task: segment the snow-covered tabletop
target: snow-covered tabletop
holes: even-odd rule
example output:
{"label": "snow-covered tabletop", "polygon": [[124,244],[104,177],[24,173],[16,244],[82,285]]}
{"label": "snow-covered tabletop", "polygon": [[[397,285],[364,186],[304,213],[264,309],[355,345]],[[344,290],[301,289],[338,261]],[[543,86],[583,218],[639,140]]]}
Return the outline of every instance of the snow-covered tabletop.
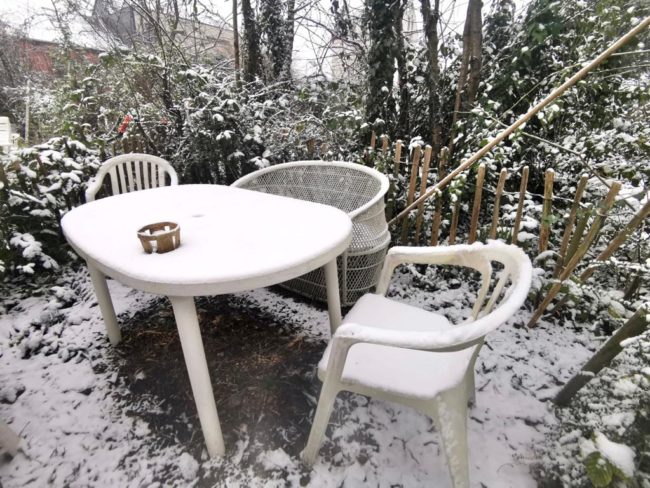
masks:
{"label": "snow-covered tabletop", "polygon": [[[105,278],[109,276],[137,289],[170,296],[195,400],[208,450],[211,456],[223,454],[224,446],[193,299],[194,296],[230,293],[277,284],[324,265],[326,276],[330,325],[333,330],[339,325],[341,318],[336,259],[348,246],[351,238],[352,223],[347,214],[333,207],[230,187],[213,185],[184,185],[166,187],[118,195],[88,203],[71,211],[62,218],[62,227],[66,238],[79,255],[86,260],[110,341],[116,345],[120,340],[120,332]],[[173,221],[180,225],[181,247],[164,254],[145,254],[136,232],[145,225],[160,221]]]}

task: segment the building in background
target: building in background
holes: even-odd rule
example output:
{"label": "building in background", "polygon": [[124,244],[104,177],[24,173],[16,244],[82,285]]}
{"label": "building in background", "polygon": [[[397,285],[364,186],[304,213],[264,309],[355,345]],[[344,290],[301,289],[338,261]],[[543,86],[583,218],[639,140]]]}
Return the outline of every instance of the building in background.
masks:
{"label": "building in background", "polygon": [[[196,62],[232,59],[234,55],[233,44],[233,32],[229,25],[217,14],[210,15],[209,22],[203,21],[205,14],[200,22],[195,16],[184,15],[183,11],[154,10],[145,3],[130,2],[122,0],[95,0],[91,14],[88,20],[100,35],[105,36],[107,41],[115,43],[119,42],[125,46],[146,50],[162,41],[175,43],[189,59]],[[159,39],[162,32],[165,39]]]}

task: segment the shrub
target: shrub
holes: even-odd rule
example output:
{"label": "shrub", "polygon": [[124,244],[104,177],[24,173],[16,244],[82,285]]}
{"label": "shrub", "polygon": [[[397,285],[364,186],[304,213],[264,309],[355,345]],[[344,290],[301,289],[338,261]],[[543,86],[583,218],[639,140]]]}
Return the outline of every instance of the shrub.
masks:
{"label": "shrub", "polygon": [[70,209],[83,202],[83,196],[89,177],[95,173],[99,165],[98,152],[88,149],[83,143],[63,137],[57,137],[43,144],[13,152],[7,159],[0,161],[0,274],[33,274],[38,271],[52,271],[71,257],[60,227],[60,218]]}

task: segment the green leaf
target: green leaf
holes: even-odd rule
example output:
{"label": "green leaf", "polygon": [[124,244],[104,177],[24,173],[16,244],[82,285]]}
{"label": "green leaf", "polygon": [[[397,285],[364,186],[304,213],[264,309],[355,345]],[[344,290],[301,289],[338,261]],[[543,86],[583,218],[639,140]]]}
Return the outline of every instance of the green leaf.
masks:
{"label": "green leaf", "polygon": [[584,462],[585,464],[587,475],[595,488],[605,488],[609,486],[613,479],[614,475],[614,471],[612,465],[597,451],[588,455]]}

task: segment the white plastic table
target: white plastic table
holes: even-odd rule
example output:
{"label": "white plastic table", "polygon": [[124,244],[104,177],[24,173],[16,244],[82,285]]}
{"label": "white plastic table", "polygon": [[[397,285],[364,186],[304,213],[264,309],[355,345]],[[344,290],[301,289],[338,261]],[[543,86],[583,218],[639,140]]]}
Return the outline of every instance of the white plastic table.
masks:
{"label": "white plastic table", "polygon": [[[182,185],[147,190],[108,197],[77,207],[62,218],[62,226],[66,239],[87,264],[110,341],[115,345],[122,339],[106,281],[106,275],[139,290],[168,296],[171,302],[195,401],[208,452],[212,456],[222,455],[225,449],[204,351],[193,297],[231,293],[272,285],[294,278],[324,265],[326,278],[330,326],[333,331],[341,322],[340,303],[336,259],[350,244],[352,225],[345,212],[328,206],[230,187],[213,185]],[[173,221],[180,225],[181,247],[169,253],[148,255],[143,250],[135,232],[143,225],[161,221]]]}

